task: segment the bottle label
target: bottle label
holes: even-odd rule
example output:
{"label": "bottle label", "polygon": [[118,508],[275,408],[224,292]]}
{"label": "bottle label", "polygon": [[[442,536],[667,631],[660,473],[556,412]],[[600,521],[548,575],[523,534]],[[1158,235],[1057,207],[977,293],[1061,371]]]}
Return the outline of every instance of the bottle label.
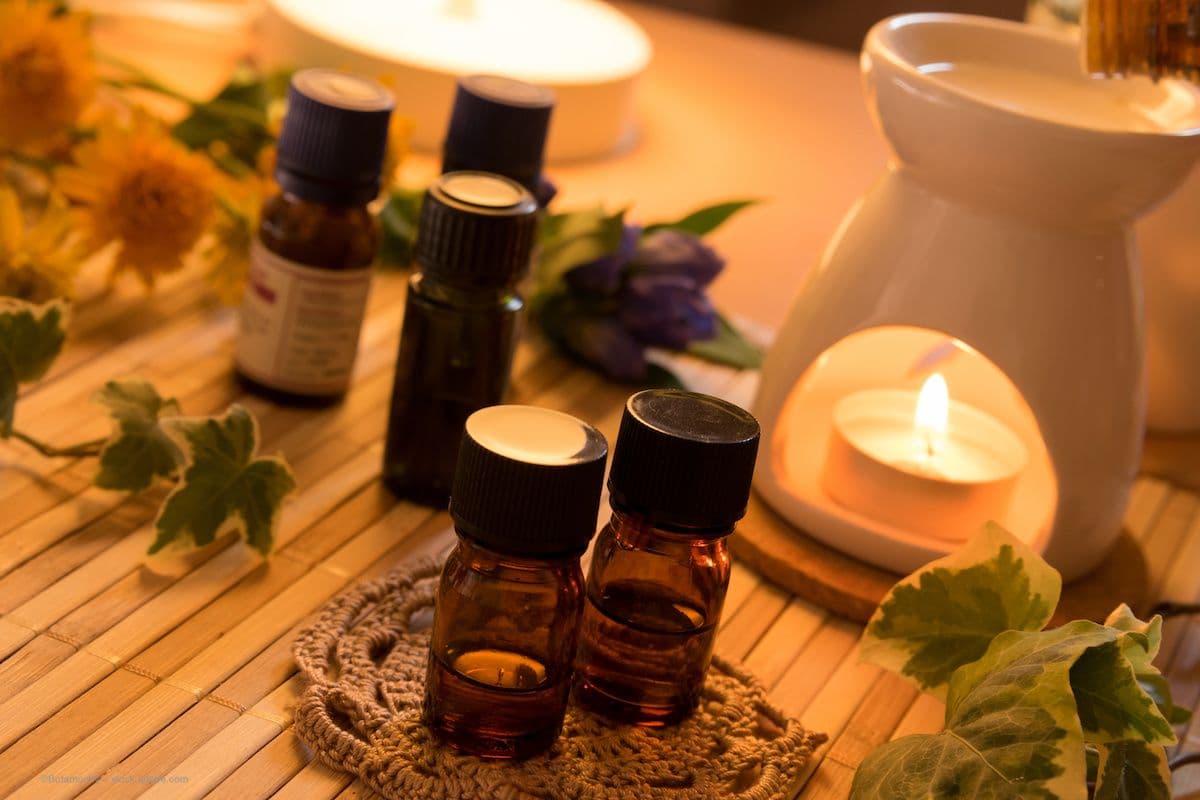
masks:
{"label": "bottle label", "polygon": [[235,358],[238,368],[247,376],[270,387],[300,394],[338,394],[348,389],[357,350],[358,339],[369,293],[372,268],[338,271],[312,267],[282,258],[255,240],[251,250],[249,270],[241,311],[241,325]]}

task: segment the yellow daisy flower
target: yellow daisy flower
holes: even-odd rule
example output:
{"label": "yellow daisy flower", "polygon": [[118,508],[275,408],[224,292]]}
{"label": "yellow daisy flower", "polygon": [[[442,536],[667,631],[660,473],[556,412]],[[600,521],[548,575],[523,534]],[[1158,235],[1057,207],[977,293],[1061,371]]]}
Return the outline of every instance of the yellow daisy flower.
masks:
{"label": "yellow daisy flower", "polygon": [[141,117],[129,129],[103,128],[94,140],[80,144],[73,150],[74,166],[61,168],[56,175],[63,194],[84,206],[84,221],[89,240],[97,247],[116,240],[120,242],[115,269],[135,271],[149,287],[158,275],[181,268],[184,256],[194,247],[211,219],[215,203],[216,170],[205,157],[191,152],[168,136],[162,128]]}
{"label": "yellow daisy flower", "polygon": [[69,298],[82,254],[78,239],[74,234],[70,212],[65,200],[60,194],[52,194],[44,208],[34,221],[27,221],[16,191],[10,186],[0,184],[0,296],[15,297],[35,303],[43,303],[57,297]]}
{"label": "yellow daisy flower", "polygon": [[224,180],[224,188],[219,193],[218,211],[213,226],[211,239],[200,254],[207,266],[207,281],[223,303],[233,307],[241,302],[248,268],[250,247],[257,232],[261,207],[268,183],[254,175],[240,180]]}
{"label": "yellow daisy flower", "polygon": [[73,13],[54,14],[54,4],[35,0],[13,0],[0,3],[0,78],[0,147],[19,148],[40,142],[64,131],[72,125],[94,94],[96,80],[84,15]]}

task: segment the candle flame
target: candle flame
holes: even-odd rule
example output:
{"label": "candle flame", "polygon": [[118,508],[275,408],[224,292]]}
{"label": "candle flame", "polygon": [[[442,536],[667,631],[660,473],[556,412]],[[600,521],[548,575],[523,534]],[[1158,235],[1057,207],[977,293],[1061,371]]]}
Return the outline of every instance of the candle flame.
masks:
{"label": "candle flame", "polygon": [[935,454],[948,429],[949,403],[948,385],[941,373],[934,373],[926,379],[918,396],[914,418],[914,425],[917,436],[917,449],[920,456],[931,459]]}

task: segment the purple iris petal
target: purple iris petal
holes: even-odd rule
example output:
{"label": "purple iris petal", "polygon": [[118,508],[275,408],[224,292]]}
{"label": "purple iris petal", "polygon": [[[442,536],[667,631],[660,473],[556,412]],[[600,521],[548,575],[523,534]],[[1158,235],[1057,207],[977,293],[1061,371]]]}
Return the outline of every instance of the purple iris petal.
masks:
{"label": "purple iris petal", "polygon": [[540,208],[546,208],[558,193],[556,184],[543,174],[539,176],[534,198],[538,201]]}
{"label": "purple iris petal", "polygon": [[641,232],[640,226],[626,224],[623,228],[621,238],[616,250],[570,270],[564,277],[569,287],[577,291],[608,296],[615,294],[620,288],[622,274],[629,263],[637,247]]}
{"label": "purple iris petal", "polygon": [[564,341],[570,351],[583,360],[599,368],[610,377],[623,382],[639,381],[645,377],[647,368],[643,347],[617,320],[610,317],[587,316],[582,315],[569,318],[562,332]]}
{"label": "purple iris petal", "polygon": [[623,325],[643,343],[678,349],[684,348],[692,341],[711,338],[716,335],[716,313],[701,287],[685,274],[637,273],[628,278],[621,296],[621,305],[618,317]]}
{"label": "purple iris petal", "polygon": [[641,271],[660,273],[678,273],[686,275],[699,286],[707,286],[723,269],[725,261],[696,235],[673,229],[662,229],[651,232],[640,240],[633,257],[634,266]]}

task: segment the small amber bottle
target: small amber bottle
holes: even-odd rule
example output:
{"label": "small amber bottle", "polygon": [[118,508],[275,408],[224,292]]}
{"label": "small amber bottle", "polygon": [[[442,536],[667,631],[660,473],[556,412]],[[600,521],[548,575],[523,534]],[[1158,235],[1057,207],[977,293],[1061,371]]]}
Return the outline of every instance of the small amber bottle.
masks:
{"label": "small amber bottle", "polygon": [[594,535],[607,450],[606,440],[597,430],[564,413],[529,406],[503,405],[477,411],[466,421],[450,508],[459,542],[444,567],[436,599],[424,705],[425,721],[441,739],[456,748],[483,757],[521,759],[548,748],[560,734],[566,708],[584,592],[579,558]]}
{"label": "small amber bottle", "polygon": [[730,575],[730,561],[726,540],[746,510],[759,439],[759,427],[752,415],[731,403],[700,394],[671,390],[649,390],[633,395],[627,402],[613,456],[609,485],[613,515],[594,545],[576,667],[575,698],[581,706],[617,722],[654,726],[673,724],[687,716],[697,705],[709,663]]}
{"label": "small amber bottle", "polygon": [[257,239],[252,246],[235,359],[238,377],[247,388],[278,402],[305,405],[336,403],[349,387],[375,261],[381,240],[379,225],[367,207],[378,193],[393,99],[386,89],[372,81],[332,70],[308,69],[295,73],[289,87],[288,108],[277,146],[275,175],[280,191],[264,203]]}
{"label": "small amber bottle", "polygon": [[1089,0],[1082,18],[1088,70],[1093,73],[1107,75],[1146,75],[1156,79],[1167,76],[1180,76],[1196,81],[1200,80],[1200,0]]}
{"label": "small amber bottle", "polygon": [[443,174],[428,190],[422,208],[414,254],[419,270],[410,280],[395,371],[383,465],[384,483],[400,496],[444,508],[448,500],[465,419],[476,410],[502,402],[507,391],[523,301],[515,286],[527,271],[535,234],[537,203],[516,181],[479,171]]}

